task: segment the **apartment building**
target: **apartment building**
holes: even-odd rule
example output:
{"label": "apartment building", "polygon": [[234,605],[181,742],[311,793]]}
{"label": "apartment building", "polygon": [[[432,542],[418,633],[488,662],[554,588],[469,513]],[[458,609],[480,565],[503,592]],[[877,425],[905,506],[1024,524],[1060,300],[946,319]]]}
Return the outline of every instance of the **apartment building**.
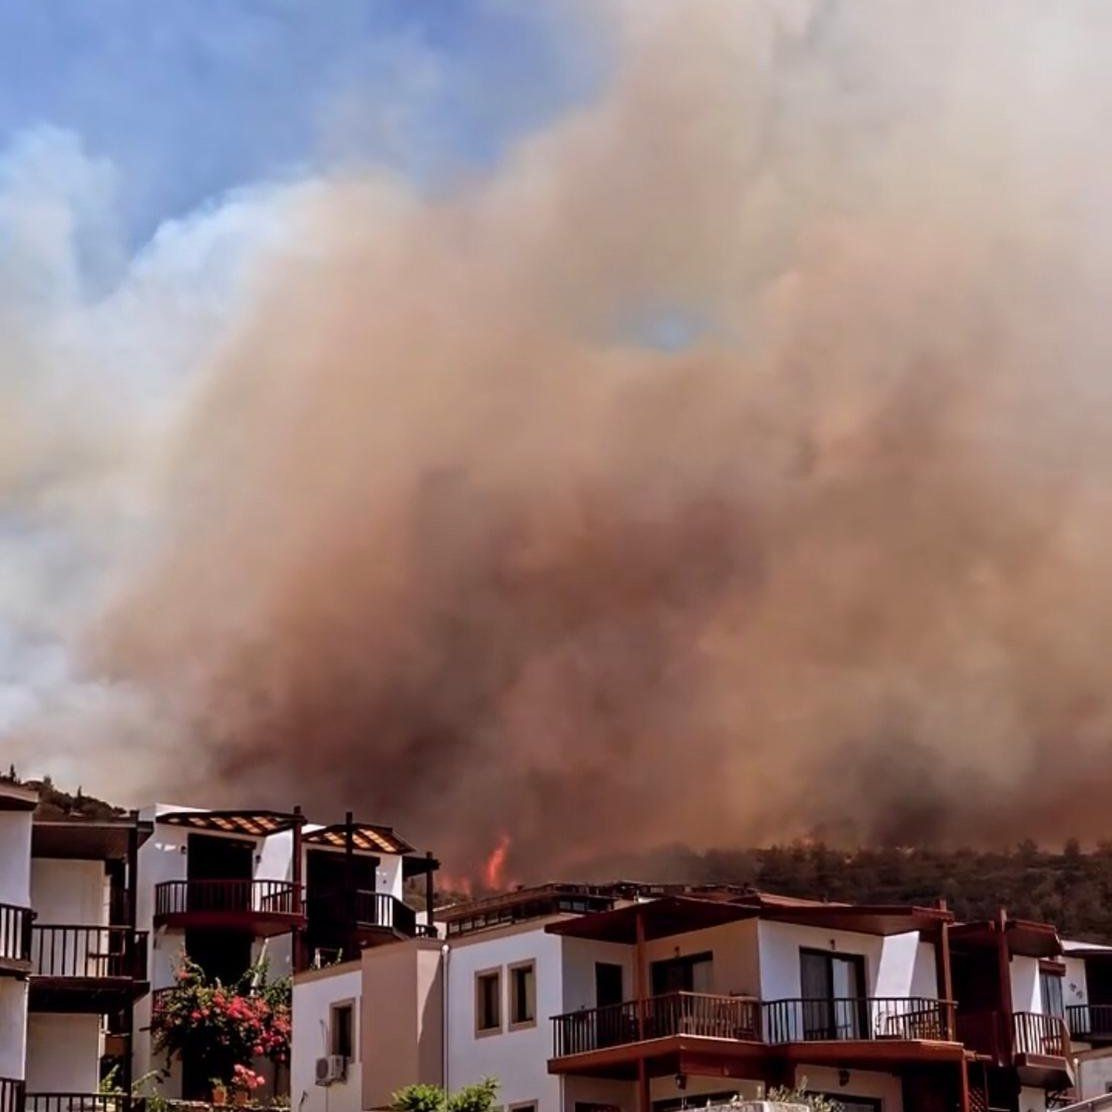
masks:
{"label": "apartment building", "polygon": [[[355,820],[349,813],[342,824],[310,824],[297,806],[287,813],[270,810],[209,810],[157,803],[142,813],[154,830],[139,857],[138,923],[151,932],[149,979],[153,992],[139,1008],[140,1037],[136,1041],[135,1074],[142,1075],[165,1064],[155,1059],[148,1031],[151,1019],[184,954],[227,985],[236,984],[248,969],[265,958],[271,978],[325,963],[355,958],[363,949],[428,933],[424,920],[402,899],[405,885],[411,878],[423,878],[427,905],[431,907],[433,878],[439,863],[429,854],[421,855],[391,828]],[[209,1095],[209,1079],[196,1063],[175,1061],[160,1089],[165,1096],[201,1099]],[[268,1094],[284,1092],[289,1082],[270,1062],[255,1065],[268,1079]]]}
{"label": "apartment building", "polygon": [[1066,1018],[1071,1036],[1077,1098],[1090,1099],[1112,1093],[1112,947],[1068,940],[1063,942],[1062,974],[1057,984],[1043,985],[1051,1006]]}
{"label": "apartment building", "polygon": [[[447,934],[442,946],[420,941],[295,978],[293,1098],[305,1112],[342,1112],[385,1107],[393,1090],[416,1079],[456,1087],[496,1075],[506,1108],[534,1112],[668,1112],[736,1094],[757,1099],[773,1084],[800,1085],[833,1095],[848,1112],[1042,1111],[1072,1084],[1069,1036],[1047,979],[1063,967],[1062,945],[1052,927],[999,917],[990,923],[956,924],[946,908],[850,906],[791,899],[736,889],[653,890],[631,885],[596,887],[551,884],[443,911]],[[323,1089],[313,1082],[318,1057],[348,1055],[346,1078]]]}
{"label": "apartment building", "polygon": [[38,796],[22,785],[0,782],[0,1106],[7,1112],[67,1112],[71,1109],[109,1108],[120,1102],[98,1092],[107,1072],[114,1070],[116,1088],[129,1091],[136,1001],[146,995],[146,936],[134,924],[134,887],[139,846],[150,830],[137,816],[99,821],[40,820],[33,817]]}

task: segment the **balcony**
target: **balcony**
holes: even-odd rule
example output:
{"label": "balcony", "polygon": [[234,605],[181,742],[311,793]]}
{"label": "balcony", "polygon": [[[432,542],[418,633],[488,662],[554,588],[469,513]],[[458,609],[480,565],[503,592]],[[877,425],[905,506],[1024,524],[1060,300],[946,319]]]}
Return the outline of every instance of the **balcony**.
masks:
{"label": "balcony", "polygon": [[623,1077],[641,1058],[659,1060],[661,1071],[685,1072],[694,1059],[705,1066],[709,1057],[717,1057],[717,1068],[728,1068],[748,1061],[754,1064],[771,1059],[839,1063],[867,1068],[871,1063],[961,1061],[963,1050],[954,1039],[953,1003],[926,998],[788,999],[762,1002],[751,998],[682,992],[554,1016],[554,1053],[548,1069],[553,1073],[580,1072]]}
{"label": "balcony", "polygon": [[25,1099],[25,1112],[137,1112],[143,1104],[142,1098],[135,1098],[123,1093],[27,1093]]}
{"label": "balcony", "polygon": [[1112,1041],[1112,1004],[1087,1004],[1066,1007],[1068,1025],[1071,1036],[1075,1039],[1091,1043],[1101,1043]]}
{"label": "balcony", "polygon": [[235,930],[263,937],[289,932],[305,925],[300,891],[294,883],[274,880],[257,880],[200,879],[162,882],[155,887],[154,926],[159,928]]}
{"label": "balcony", "polygon": [[31,931],[29,1004],[32,1010],[101,1013],[119,1007],[147,991],[147,933],[120,926],[35,925]]}
{"label": "balcony", "polygon": [[24,1112],[25,1100],[25,1082],[21,1080],[0,1077],[0,1112]]}
{"label": "balcony", "polygon": [[22,976],[30,971],[31,930],[35,912],[25,907],[0,903],[0,973],[13,973]]}
{"label": "balcony", "polygon": [[1072,1072],[1069,1064],[1070,1038],[1066,1022],[1060,1017],[1041,1013],[1019,1012],[1011,1014],[996,1012],[980,1012],[958,1015],[957,1034],[966,1046],[998,1066],[1014,1066],[1022,1083],[1041,1087],[1066,1088],[1073,1084]]}

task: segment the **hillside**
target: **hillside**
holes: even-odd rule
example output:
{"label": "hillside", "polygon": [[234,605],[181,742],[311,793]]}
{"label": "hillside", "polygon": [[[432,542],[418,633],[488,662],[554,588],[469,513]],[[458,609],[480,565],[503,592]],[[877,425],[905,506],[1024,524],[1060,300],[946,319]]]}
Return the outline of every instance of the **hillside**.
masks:
{"label": "hillside", "polygon": [[1083,852],[1073,839],[1057,853],[1026,842],[1009,851],[945,850],[926,848],[860,849],[850,852],[812,843],[758,849],[693,851],[683,846],[594,865],[592,873],[666,882],[750,884],[779,894],[851,902],[932,904],[942,897],[959,918],[984,918],[1003,905],[1014,917],[1040,919],[1056,924],[1062,935],[1112,943],[1112,842],[1102,842],[1092,853]]}

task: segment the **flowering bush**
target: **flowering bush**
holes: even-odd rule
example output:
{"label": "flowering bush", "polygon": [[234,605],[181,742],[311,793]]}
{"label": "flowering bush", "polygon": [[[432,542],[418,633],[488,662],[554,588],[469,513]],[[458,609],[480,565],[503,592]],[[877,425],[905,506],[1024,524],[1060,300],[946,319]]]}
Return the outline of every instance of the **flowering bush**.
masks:
{"label": "flowering bush", "polygon": [[196,963],[183,955],[172,987],[159,993],[152,1013],[151,1030],[156,1052],[166,1054],[168,1066],[171,1058],[186,1056],[198,1063],[214,1081],[248,1094],[263,1085],[264,1079],[250,1067],[252,1062],[262,1056],[280,1064],[289,1061],[291,1025],[291,993],[289,981],[267,982],[265,966],[253,967],[235,987],[225,988],[218,980],[210,981]]}

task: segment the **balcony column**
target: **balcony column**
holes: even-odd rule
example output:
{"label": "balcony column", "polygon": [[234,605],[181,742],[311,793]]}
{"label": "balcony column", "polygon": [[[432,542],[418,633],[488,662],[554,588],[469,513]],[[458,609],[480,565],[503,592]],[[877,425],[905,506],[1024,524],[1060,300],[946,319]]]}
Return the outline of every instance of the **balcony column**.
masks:
{"label": "balcony column", "polygon": [[646,1062],[642,1056],[638,1061],[638,1112],[651,1112],[651,1094]]}
{"label": "balcony column", "polygon": [[[293,885],[293,908],[295,915],[303,912],[302,873],[303,864],[302,832],[303,818],[300,805],[295,805],[293,811],[295,821],[292,832],[292,849],[291,878]],[[291,933],[292,965],[293,971],[300,971],[305,967],[304,958],[304,929],[295,925]]]}
{"label": "balcony column", "polygon": [[427,925],[428,931],[431,935],[434,919],[434,874],[438,865],[431,851],[426,851],[425,894]]}
{"label": "balcony column", "polygon": [[1001,1041],[1004,1057],[1010,1062],[1014,1053],[1013,1010],[1013,1001],[1010,974],[1010,957],[1007,936],[1007,911],[1001,907],[998,912],[996,926],[998,963],[1000,987],[999,995],[1002,1012],[1000,1019],[998,1036]]}
{"label": "balcony column", "polygon": [[345,836],[344,841],[345,863],[344,876],[345,894],[346,930],[347,934],[343,956],[344,960],[351,960],[358,955],[356,920],[356,900],[354,874],[354,812],[348,811],[345,816]]}
{"label": "balcony column", "polygon": [[643,1040],[647,993],[645,955],[645,929],[643,908],[639,907],[635,915],[635,967],[634,971],[637,1014],[637,1027],[639,1040]]}
{"label": "balcony column", "polygon": [[[953,1002],[952,965],[948,922],[939,923],[935,944],[936,975],[938,998],[942,1001]],[[952,1003],[941,1004],[944,1027],[947,1038],[956,1039],[955,1026],[956,1020]],[[940,899],[938,907],[942,910],[946,910],[946,902]]]}
{"label": "balcony column", "polygon": [[[129,813],[130,822],[127,841],[126,886],[124,895],[126,935],[124,948],[126,967],[130,977],[135,978],[138,973],[136,943],[139,835],[139,812],[134,810]],[[130,1099],[133,1082],[134,1058],[134,1014],[135,1004],[134,995],[130,993],[123,1013],[123,1031],[125,1051],[122,1057],[121,1076],[121,1089]],[[142,970],[142,976],[146,978],[148,970]]]}

